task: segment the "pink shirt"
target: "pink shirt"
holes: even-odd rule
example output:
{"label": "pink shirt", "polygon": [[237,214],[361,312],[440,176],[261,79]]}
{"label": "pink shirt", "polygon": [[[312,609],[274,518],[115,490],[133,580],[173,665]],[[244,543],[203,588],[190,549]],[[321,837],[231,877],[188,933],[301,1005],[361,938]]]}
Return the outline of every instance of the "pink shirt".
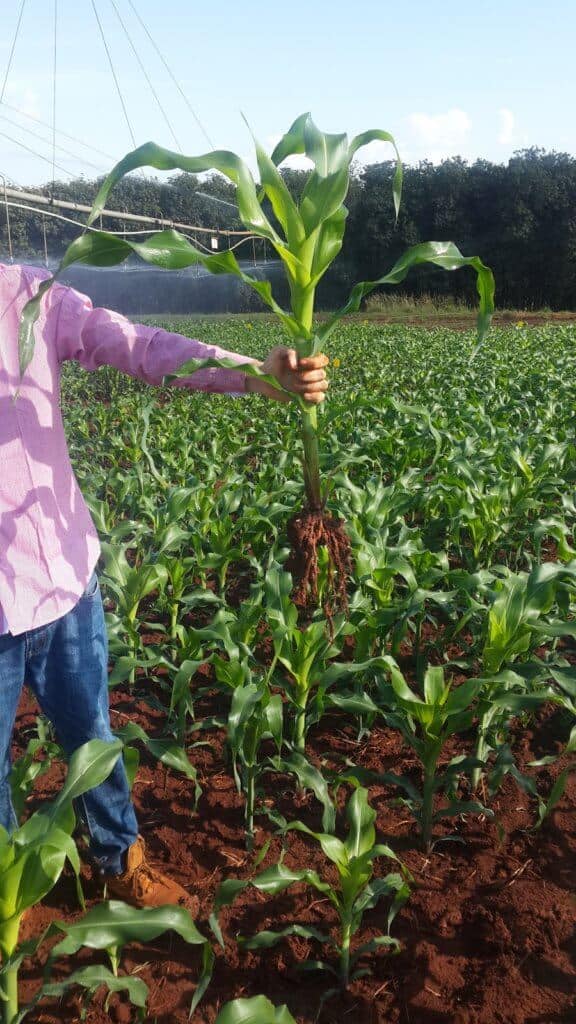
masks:
{"label": "pink shirt", "polygon": [[[72,289],[55,284],[45,297],[36,330],[35,354],[21,382],[19,376],[18,337],[19,320],[25,302],[35,294],[39,281],[49,276],[47,272],[32,267],[0,265],[0,631],[17,635],[55,620],[74,607],[88,583],[100,553],[98,537],[72,469],[67,448],[59,402],[61,365],[66,360],[74,360],[89,371],[108,364],[155,386],[189,359],[229,356],[239,362],[252,361],[240,355],[152,327],[138,325],[107,309],[93,309],[89,299]],[[203,369],[177,383],[197,390],[220,393],[245,391],[246,376],[237,370]]]}

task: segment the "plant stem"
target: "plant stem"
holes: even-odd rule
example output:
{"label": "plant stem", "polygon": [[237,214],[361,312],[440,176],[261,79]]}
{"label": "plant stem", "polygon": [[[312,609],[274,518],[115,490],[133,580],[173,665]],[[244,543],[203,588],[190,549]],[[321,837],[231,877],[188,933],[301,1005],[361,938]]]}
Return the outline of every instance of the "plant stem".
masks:
{"label": "plant stem", "polygon": [[254,841],[254,817],[255,795],[255,768],[252,766],[247,769],[246,788],[246,844],[248,852],[252,852]]}
{"label": "plant stem", "polygon": [[[478,710],[478,728],[476,745],[474,755],[478,760],[485,761],[489,748],[488,735],[493,716],[492,709],[485,704],[483,709],[481,705]],[[475,766],[472,771],[471,780],[472,791],[476,793],[484,770],[482,766]]]}
{"label": "plant stem", "polygon": [[18,1012],[18,967],[7,967],[4,972],[3,985],[6,995],[6,1000],[3,1004],[3,1024],[11,1024],[16,1019]]}
{"label": "plant stem", "polygon": [[[313,511],[319,511],[322,506],[317,429],[318,429],[317,408],[312,405],[302,411],[302,423],[303,463],[306,497],[309,508]],[[293,296],[293,305],[294,313],[308,332],[312,330],[315,288],[301,290],[298,294]],[[311,343],[304,338],[296,340],[296,348],[300,359],[309,354],[311,349]]]}
{"label": "plant stem", "polygon": [[178,602],[174,602],[171,607],[170,626],[170,636],[172,640],[176,640],[176,630],[178,618],[179,605]]}
{"label": "plant stem", "polygon": [[297,752],[304,754],[305,752],[306,730],[306,702],[302,705],[298,704],[296,708],[297,714],[294,731],[294,747]]}
{"label": "plant stem", "polygon": [[435,762],[433,765],[425,768],[423,788],[422,823],[422,839],[424,848],[426,852],[430,851],[432,828],[433,806],[435,771]]}
{"label": "plant stem", "polygon": [[302,412],[303,470],[307,502],[311,511],[320,511],[322,507],[322,500],[320,478],[319,455],[317,428],[317,410],[314,406]]}
{"label": "plant stem", "polygon": [[351,925],[349,922],[342,925],[342,944],[340,956],[340,974],[341,984],[343,988],[347,988],[349,983],[350,957]]}

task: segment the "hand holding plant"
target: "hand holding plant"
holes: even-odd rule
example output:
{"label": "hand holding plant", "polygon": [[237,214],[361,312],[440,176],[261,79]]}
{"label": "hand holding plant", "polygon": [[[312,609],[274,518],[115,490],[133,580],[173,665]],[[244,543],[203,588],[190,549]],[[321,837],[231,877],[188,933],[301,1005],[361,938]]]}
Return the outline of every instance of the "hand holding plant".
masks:
{"label": "hand holding plant", "polygon": [[265,381],[254,377],[247,377],[246,384],[247,391],[258,391],[272,398],[283,401],[290,401],[293,395],[300,397],[303,401],[315,405],[319,404],[325,400],[328,383],[324,369],[329,363],[328,357],[322,354],[299,359],[295,349],[279,346],[271,350],[260,367],[263,373],[276,379],[284,390],[279,390]]}
{"label": "hand holding plant", "polygon": [[[342,316],[358,310],[364,297],[380,286],[401,283],[412,268],[426,262],[450,271],[467,265],[475,270],[480,304],[478,330],[480,342],[488,329],[493,309],[494,283],[491,271],[476,257],[464,257],[452,242],[423,242],[407,250],[383,277],[355,285],[343,307],[321,325],[313,326],[316,287],[341,250],[348,212],[345,202],[350,183],[350,169],[358,151],[375,140],[392,144],[397,156],[393,185],[394,206],[397,217],[401,200],[402,169],[392,134],[379,129],[367,131],[349,141],[345,134],[325,134],[318,129],[308,113],[298,117],[269,156],[255,140],[260,185],[256,183],[246,162],[230,151],[216,151],[197,157],[188,157],[147,142],[119,162],[100,187],[90,217],[87,231],[67,248],[55,277],[41,284],[38,295],[27,304],[23,314],[20,338],[20,366],[24,373],[34,351],[34,324],[39,315],[41,299],[58,275],[75,261],[101,266],[117,265],[134,253],[152,264],[173,270],[200,263],[213,274],[233,274],[251,287],[277,316],[301,360],[318,355]],[[260,281],[243,272],[232,251],[206,255],[175,230],[164,230],[140,242],[91,228],[104,209],[113,187],[128,173],[141,167],[201,173],[214,168],[236,185],[239,216],[248,230],[271,245],[284,265],[290,292],[290,311],[283,310],[274,297],[269,281]],[[327,612],[347,606],[347,576],[351,569],[350,543],[341,521],[326,512],[327,493],[321,482],[318,437],[318,409],[304,395],[299,397],[306,502],[304,508],[291,519],[288,532],[293,551],[292,571],[296,580],[295,596],[299,604],[318,602],[319,550],[327,554],[329,590],[324,601]],[[286,157],[303,153],[313,165],[299,202],[294,199],[279,170]],[[181,367],[176,376],[187,375],[204,366],[228,366],[231,360],[192,360]],[[278,380],[250,362],[234,367],[277,388]]]}

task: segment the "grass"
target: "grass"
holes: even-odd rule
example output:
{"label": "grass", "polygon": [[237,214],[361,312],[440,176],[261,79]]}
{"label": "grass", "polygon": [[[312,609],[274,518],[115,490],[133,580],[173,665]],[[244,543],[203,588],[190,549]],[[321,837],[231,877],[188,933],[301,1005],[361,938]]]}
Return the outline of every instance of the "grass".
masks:
{"label": "grass", "polygon": [[[445,322],[449,325],[454,321],[458,327],[463,321],[472,328],[476,322],[477,308],[451,296],[436,296],[426,293],[416,297],[397,293],[379,293],[368,298],[362,311],[347,318],[351,323],[365,322],[416,323],[423,325]],[[176,325],[192,320],[203,321],[249,323],[276,323],[274,316],[266,312],[226,313],[193,313],[177,315],[167,313],[157,313],[146,316],[131,315],[131,319],[146,323],[168,319]],[[495,311],[494,324],[535,323],[539,324],[563,322],[568,323],[576,322],[576,311],[553,311],[548,308],[525,310],[502,308]],[[328,316],[329,312],[318,312],[317,321],[322,321]]]}

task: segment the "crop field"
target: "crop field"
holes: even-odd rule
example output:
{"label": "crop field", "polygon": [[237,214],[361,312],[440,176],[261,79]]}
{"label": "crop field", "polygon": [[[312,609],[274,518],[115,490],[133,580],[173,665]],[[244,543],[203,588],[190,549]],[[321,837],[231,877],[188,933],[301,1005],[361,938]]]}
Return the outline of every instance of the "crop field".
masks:
{"label": "crop field", "polygon": [[[357,321],[335,330],[329,344],[331,390],[319,422],[323,479],[330,479],[329,508],[346,522],[354,559],[346,612],[327,617],[322,607],[299,614],[291,601],[286,522],[303,501],[296,409],[253,396],[231,397],[150,389],[106,369],[93,376],[67,365],[61,397],[74,465],[103,542],[101,577],[110,636],[112,721],[121,739],[143,834],[154,859],[199,897],[202,947],[172,933],[124,945],[117,974],[148,985],[146,1021],[185,1024],[204,965],[214,956],[212,978],[191,1019],[198,1024],[213,1024],[229,1000],[263,995],[292,1015],[254,1017],[269,1024],[565,1024],[576,1019],[576,536],[576,326],[495,327],[474,359],[474,332]],[[14,783],[23,817],[58,790],[64,773],[58,747],[29,696],[21,703],[16,732]],[[162,326],[257,357],[282,340],[265,318],[161,322]],[[100,990],[85,1003],[80,990],[43,1001],[27,1019],[46,1024],[137,1020],[125,990],[108,996]],[[69,922],[81,916],[73,873],[67,874],[24,920],[23,937],[37,936],[54,920]],[[30,999],[41,983],[46,954],[43,947],[20,968],[22,1000]],[[52,979],[62,981],[73,969],[106,962],[105,952],[83,947],[73,959],[56,959]],[[103,895],[87,867],[81,869],[87,909],[96,908]],[[327,583],[320,564],[320,596]]]}

